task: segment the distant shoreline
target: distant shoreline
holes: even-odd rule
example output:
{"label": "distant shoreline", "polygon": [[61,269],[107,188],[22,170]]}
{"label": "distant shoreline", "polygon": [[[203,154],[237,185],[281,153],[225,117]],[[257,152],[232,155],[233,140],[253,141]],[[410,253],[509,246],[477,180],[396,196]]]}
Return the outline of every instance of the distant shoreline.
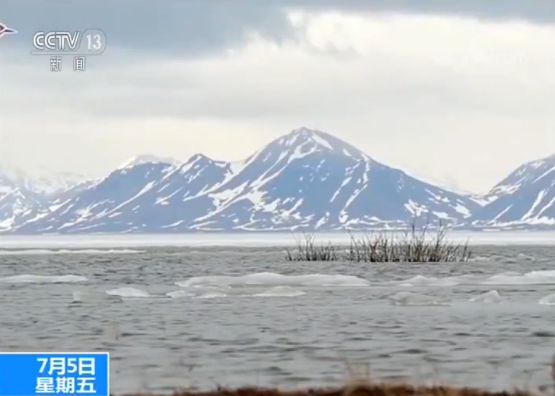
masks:
{"label": "distant shoreline", "polygon": [[[124,234],[64,234],[30,235],[0,234],[0,249],[33,248],[65,249],[70,248],[117,248],[150,247],[241,247],[247,248],[264,247],[271,248],[296,246],[295,236],[303,233],[280,232],[249,232],[233,233],[213,232],[209,233]],[[471,246],[485,245],[522,246],[555,246],[555,231],[522,231],[500,232],[467,232],[454,230],[449,232],[447,239],[451,241],[464,243],[468,240]],[[337,233],[314,233],[318,243],[331,243],[349,246],[350,239],[347,231]]]}

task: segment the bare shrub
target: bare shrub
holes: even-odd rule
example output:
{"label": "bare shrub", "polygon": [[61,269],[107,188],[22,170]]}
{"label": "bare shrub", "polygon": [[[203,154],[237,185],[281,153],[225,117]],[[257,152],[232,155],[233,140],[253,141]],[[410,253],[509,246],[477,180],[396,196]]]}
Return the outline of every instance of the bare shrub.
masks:
{"label": "bare shrub", "polygon": [[400,235],[383,232],[375,233],[376,232],[367,233],[357,238],[350,232],[350,244],[345,253],[338,245],[326,244],[316,245],[314,234],[303,234],[304,239],[297,239],[297,250],[286,250],[286,261],[334,261],[371,262],[381,263],[394,262],[414,263],[467,262],[471,257],[468,241],[464,244],[456,244],[446,240],[447,232],[446,227],[441,222],[433,234],[429,230],[429,224],[418,230],[413,222],[409,230]]}

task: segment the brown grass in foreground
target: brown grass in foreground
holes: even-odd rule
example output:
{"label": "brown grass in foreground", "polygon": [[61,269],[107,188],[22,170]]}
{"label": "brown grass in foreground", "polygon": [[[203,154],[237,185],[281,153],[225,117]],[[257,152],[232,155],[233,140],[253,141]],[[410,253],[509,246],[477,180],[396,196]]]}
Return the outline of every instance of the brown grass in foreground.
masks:
{"label": "brown grass in foreground", "polygon": [[[365,371],[355,370],[355,367],[347,363],[347,376],[344,387],[328,388],[310,388],[299,390],[282,390],[275,388],[247,387],[232,389],[219,386],[214,390],[208,391],[197,391],[181,389],[174,392],[172,396],[546,396],[555,395],[555,355],[553,355],[550,366],[550,372],[553,384],[540,387],[537,392],[515,388],[510,391],[493,391],[477,388],[448,386],[443,384],[429,385],[413,385],[406,383],[391,383],[375,382],[371,379],[369,366],[365,366]],[[126,396],[153,396],[148,393],[127,394]]]}
{"label": "brown grass in foreground", "polygon": [[[532,392],[518,390],[497,392],[468,388],[457,388],[446,386],[416,386],[405,384],[355,384],[339,388],[329,389],[331,388],[312,388],[304,390],[286,391],[285,390],[262,388],[251,388],[229,389],[219,387],[213,391],[199,392],[185,391],[178,391],[173,394],[175,396],[310,396],[424,396],[535,396],[539,395]],[[127,395],[130,396],[148,396],[145,394]]]}

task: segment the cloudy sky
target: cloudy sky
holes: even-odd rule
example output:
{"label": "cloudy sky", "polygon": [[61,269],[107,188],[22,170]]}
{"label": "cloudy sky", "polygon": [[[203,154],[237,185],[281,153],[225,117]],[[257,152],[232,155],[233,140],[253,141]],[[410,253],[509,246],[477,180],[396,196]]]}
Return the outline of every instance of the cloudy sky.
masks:
{"label": "cloudy sky", "polygon": [[[19,31],[0,40],[0,160],[29,168],[45,165],[56,170],[71,170],[99,176],[133,156],[147,153],[184,159],[199,151],[216,159],[233,160],[244,158],[271,140],[301,125],[327,131],[357,146],[377,160],[419,176],[475,192],[485,191],[523,162],[555,154],[555,6],[548,0],[419,0],[149,0],[119,0],[73,1],[47,0],[1,0],[0,21]],[[79,30],[102,28],[109,42],[103,55],[88,58],[86,72],[73,72],[70,57],[65,59],[60,73],[49,72],[49,57],[31,55],[33,34],[39,30]]]}

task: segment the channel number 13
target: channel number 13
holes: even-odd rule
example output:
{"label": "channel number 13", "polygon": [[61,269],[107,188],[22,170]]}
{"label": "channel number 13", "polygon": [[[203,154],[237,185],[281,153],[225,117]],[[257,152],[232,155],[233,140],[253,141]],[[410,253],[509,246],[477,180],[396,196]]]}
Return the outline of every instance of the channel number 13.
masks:
{"label": "channel number 13", "polygon": [[95,35],[88,34],[87,36],[86,34],[87,42],[87,48],[89,51],[92,50],[99,51],[102,47],[102,36],[99,34],[93,34]]}

